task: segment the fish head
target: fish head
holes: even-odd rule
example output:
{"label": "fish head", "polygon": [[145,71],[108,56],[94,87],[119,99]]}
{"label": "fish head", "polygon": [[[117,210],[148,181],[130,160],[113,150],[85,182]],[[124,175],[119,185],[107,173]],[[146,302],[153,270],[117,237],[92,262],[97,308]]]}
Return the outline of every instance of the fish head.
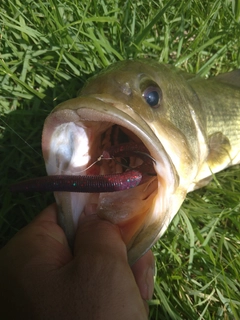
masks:
{"label": "fish head", "polygon": [[142,164],[142,157],[132,156],[127,159],[102,159],[103,152],[114,146],[121,144],[133,144],[146,147],[152,160],[143,173],[148,176],[145,182],[134,188],[115,192],[84,193],[70,192],[54,192],[59,212],[59,222],[65,232],[70,243],[74,243],[74,237],[79,219],[89,214],[95,214],[119,226],[128,251],[129,264],[132,264],[148,250],[164,232],[179,209],[196,174],[199,160],[202,156],[198,141],[202,139],[201,131],[197,125],[200,121],[198,114],[192,109],[192,105],[198,104],[198,99],[178,72],[172,67],[147,60],[140,61],[125,61],[116,63],[88,81],[78,96],[57,106],[47,118],[44,125],[42,140],[42,147],[47,173],[51,175],[103,175],[115,173],[124,173],[125,169],[124,160],[129,168],[134,168]]}

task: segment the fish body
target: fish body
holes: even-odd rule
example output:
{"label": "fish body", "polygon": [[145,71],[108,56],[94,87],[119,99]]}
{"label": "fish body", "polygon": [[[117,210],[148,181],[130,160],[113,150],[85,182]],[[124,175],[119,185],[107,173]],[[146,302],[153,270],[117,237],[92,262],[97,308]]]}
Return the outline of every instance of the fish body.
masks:
{"label": "fish body", "polygon": [[144,168],[145,157],[131,154],[115,158],[104,159],[103,155],[106,150],[132,145],[149,150],[147,156],[154,160],[142,170],[147,179],[135,188],[114,192],[94,193],[54,192],[59,211],[59,222],[65,231],[70,244],[74,242],[74,236],[79,219],[85,215],[94,214],[119,226],[128,251],[129,264],[132,264],[160,238],[178,211],[188,192],[203,186],[209,182],[213,173],[240,162],[240,70],[217,76],[207,80],[186,74],[176,68],[149,60],[130,61],[132,60],[117,62],[88,81],[78,96],[57,106],[47,118],[44,125],[42,140],[42,148],[48,175],[105,175],[125,172],[130,168]]}

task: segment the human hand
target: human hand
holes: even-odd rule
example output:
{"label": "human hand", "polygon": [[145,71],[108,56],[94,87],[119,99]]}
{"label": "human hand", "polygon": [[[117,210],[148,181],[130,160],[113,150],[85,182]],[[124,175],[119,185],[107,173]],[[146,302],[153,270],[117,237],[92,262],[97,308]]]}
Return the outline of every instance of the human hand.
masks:
{"label": "human hand", "polygon": [[57,223],[57,212],[56,205],[52,205],[47,208],[27,226],[18,232],[0,252],[0,307],[2,319],[52,319],[79,319],[83,320],[98,319],[106,320],[111,319],[138,320],[147,319],[148,308],[145,300],[150,299],[153,293],[154,258],[150,250],[130,268],[127,261],[126,247],[121,237],[121,233],[118,227],[93,215],[85,218],[80,223],[77,232],[73,255],[68,245],[64,232]]}

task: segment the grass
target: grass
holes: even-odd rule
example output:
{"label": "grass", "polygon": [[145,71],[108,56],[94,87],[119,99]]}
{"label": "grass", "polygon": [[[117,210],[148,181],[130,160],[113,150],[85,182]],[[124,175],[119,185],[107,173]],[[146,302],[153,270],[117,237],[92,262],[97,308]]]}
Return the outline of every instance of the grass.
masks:
{"label": "grass", "polygon": [[[240,67],[240,1],[214,0],[204,1],[190,0],[150,1],[146,6],[146,1],[96,0],[91,1],[63,0],[36,1],[28,0],[24,6],[17,0],[4,0],[0,6],[0,156],[1,175],[0,184],[0,241],[2,246],[23,226],[30,221],[40,210],[53,201],[52,195],[12,195],[7,188],[14,181],[42,175],[45,171],[41,151],[41,133],[44,120],[53,107],[63,101],[75,96],[87,78],[115,61],[128,58],[149,57],[159,61],[172,64],[184,70],[204,76],[214,75]],[[238,166],[219,173],[207,187],[189,194],[179,212],[165,234],[157,243],[154,248],[157,270],[155,293],[150,305],[150,319],[185,319],[189,320],[232,319],[240,319],[240,259],[239,255],[240,241],[240,168]]]}

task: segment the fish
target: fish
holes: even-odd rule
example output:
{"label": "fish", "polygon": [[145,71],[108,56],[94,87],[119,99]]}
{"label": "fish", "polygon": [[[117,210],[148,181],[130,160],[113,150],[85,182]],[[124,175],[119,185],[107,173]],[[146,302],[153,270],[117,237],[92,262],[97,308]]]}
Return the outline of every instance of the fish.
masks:
{"label": "fish", "polygon": [[[52,177],[66,175],[66,184],[75,185],[69,176],[82,177],[80,190],[55,190],[54,194],[58,208],[58,221],[65,232],[69,243],[73,245],[79,219],[87,215],[94,214],[119,226],[127,248],[128,260],[131,265],[147,252],[164,233],[186,198],[187,193],[207,185],[215,173],[240,162],[240,69],[206,79],[184,72],[176,67],[148,59],[118,61],[88,80],[77,97],[73,98],[58,105],[45,120],[42,136],[42,148],[47,174]],[[93,180],[90,190],[85,188],[88,177],[99,177],[98,181]],[[113,186],[118,176],[123,185],[122,189],[113,190]],[[107,187],[103,187],[106,176],[111,176],[111,184]],[[132,173],[134,178],[124,180],[127,173]],[[140,174],[137,178],[136,172]]]}

